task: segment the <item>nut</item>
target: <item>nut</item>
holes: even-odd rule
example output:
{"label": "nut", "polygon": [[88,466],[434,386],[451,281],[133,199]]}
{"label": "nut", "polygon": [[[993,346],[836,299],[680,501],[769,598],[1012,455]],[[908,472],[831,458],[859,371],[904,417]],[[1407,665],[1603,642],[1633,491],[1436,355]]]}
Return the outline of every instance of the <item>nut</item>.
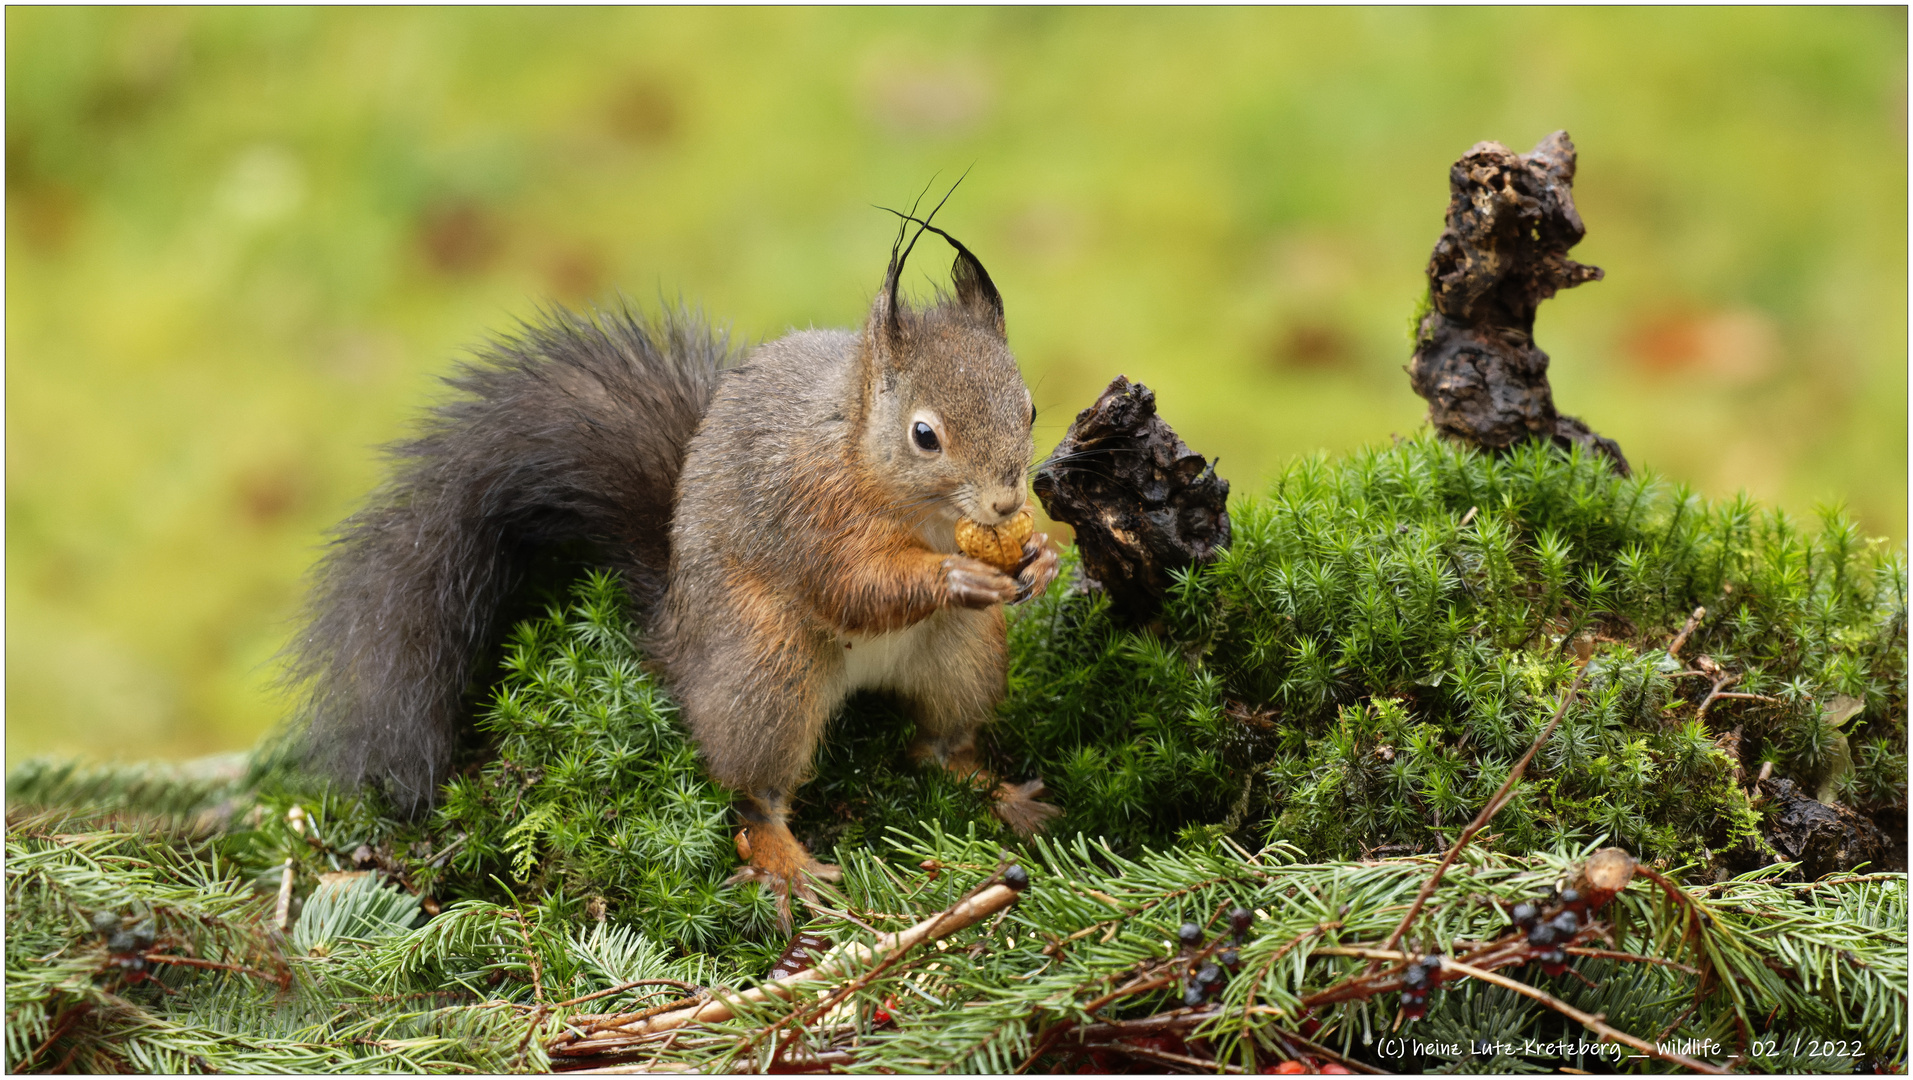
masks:
{"label": "nut", "polygon": [[966,519],[958,521],[956,528],[957,547],[962,554],[994,566],[1007,574],[1014,573],[1023,558],[1023,548],[1033,531],[1033,514],[1025,507],[999,525],[985,525]]}

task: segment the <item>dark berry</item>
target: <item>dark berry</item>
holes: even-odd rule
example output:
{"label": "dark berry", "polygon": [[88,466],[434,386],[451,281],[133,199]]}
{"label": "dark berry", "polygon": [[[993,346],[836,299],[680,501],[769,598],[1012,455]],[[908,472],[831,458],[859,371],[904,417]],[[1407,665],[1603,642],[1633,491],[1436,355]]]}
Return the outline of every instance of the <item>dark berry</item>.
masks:
{"label": "dark berry", "polygon": [[1195,977],[1197,983],[1205,986],[1219,982],[1222,976],[1222,969],[1214,963],[1205,963]]}
{"label": "dark berry", "polygon": [[1425,992],[1410,991],[1403,991],[1401,1002],[1403,1015],[1410,1020],[1420,1019],[1425,1015],[1427,996]]}
{"label": "dark berry", "polygon": [[1540,914],[1537,908],[1532,904],[1523,902],[1515,905],[1510,914],[1513,923],[1522,929],[1530,929],[1538,919]]}
{"label": "dark berry", "polygon": [[108,948],[111,953],[122,954],[134,952],[137,946],[134,936],[130,931],[120,930],[111,935],[108,942]]}
{"label": "dark berry", "polygon": [[1550,923],[1561,937],[1571,937],[1580,929],[1580,920],[1572,910],[1563,910]]}
{"label": "dark berry", "polygon": [[1013,865],[1003,872],[1002,879],[1003,883],[1016,892],[1023,892],[1029,886],[1029,876],[1027,870],[1019,865]]}
{"label": "dark berry", "polygon": [[1240,965],[1239,953],[1234,949],[1228,949],[1218,953],[1218,961],[1225,967],[1235,971]]}
{"label": "dark berry", "polygon": [[1559,896],[1560,902],[1565,906],[1571,908],[1579,908],[1583,903],[1583,896],[1576,890],[1571,888],[1562,891]]}
{"label": "dark berry", "polygon": [[1527,938],[1529,945],[1538,948],[1544,948],[1553,944],[1557,936],[1557,932],[1551,923],[1542,923],[1534,926]]}
{"label": "dark berry", "polygon": [[1426,973],[1431,982],[1439,984],[1442,976],[1441,958],[1439,954],[1428,954],[1423,957],[1419,965]]}
{"label": "dark berry", "polygon": [[144,950],[152,947],[156,940],[156,933],[151,920],[140,923],[132,929],[132,936],[137,949]]}
{"label": "dark berry", "polygon": [[1192,948],[1197,947],[1202,941],[1202,929],[1194,922],[1183,923],[1178,932],[1178,936],[1183,945]]}
{"label": "dark berry", "polygon": [[1420,964],[1411,964],[1403,974],[1403,984],[1408,990],[1419,991],[1425,989],[1430,981],[1426,970]]}
{"label": "dark berry", "polygon": [[1204,999],[1204,992],[1202,987],[1192,982],[1186,989],[1183,996],[1185,1006],[1194,1007],[1200,1005]]}
{"label": "dark berry", "polygon": [[1253,921],[1253,912],[1243,907],[1236,907],[1228,913],[1229,922],[1232,929],[1238,935],[1245,933],[1250,929]]}

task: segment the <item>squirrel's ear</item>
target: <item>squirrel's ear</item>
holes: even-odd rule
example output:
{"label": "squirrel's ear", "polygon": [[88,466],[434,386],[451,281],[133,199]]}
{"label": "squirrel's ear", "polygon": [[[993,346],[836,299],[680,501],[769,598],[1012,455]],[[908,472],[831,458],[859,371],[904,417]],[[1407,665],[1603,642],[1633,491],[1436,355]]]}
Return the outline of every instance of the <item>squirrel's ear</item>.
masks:
{"label": "squirrel's ear", "polygon": [[990,276],[973,253],[946,234],[946,238],[957,248],[958,253],[952,268],[952,276],[959,304],[967,313],[991,326],[999,337],[1006,335],[1003,301]]}
{"label": "squirrel's ear", "polygon": [[881,286],[872,302],[865,326],[865,333],[877,355],[888,357],[894,356],[901,337],[898,290],[902,264],[902,253],[894,246],[889,264]]}

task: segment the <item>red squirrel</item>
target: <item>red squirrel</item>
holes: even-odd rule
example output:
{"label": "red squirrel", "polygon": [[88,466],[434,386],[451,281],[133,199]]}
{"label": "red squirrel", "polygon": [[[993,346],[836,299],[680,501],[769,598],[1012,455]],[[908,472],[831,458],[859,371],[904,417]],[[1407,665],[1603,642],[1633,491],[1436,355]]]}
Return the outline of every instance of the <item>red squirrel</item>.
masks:
{"label": "red squirrel", "polygon": [[[404,810],[429,805],[448,768],[475,662],[495,633],[501,605],[541,547],[586,540],[619,572],[642,622],[642,645],[658,663],[713,779],[735,791],[744,825],[737,846],[749,862],[733,878],[770,889],[787,919],[791,892],[810,898],[806,877],[834,878],[788,831],[787,814],[831,715],[856,689],[886,689],[906,702],[918,725],[914,754],[983,784],[994,782],[976,759],[975,736],[1006,692],[1005,604],[1041,594],[1057,574],[1058,552],[1045,534],[1032,533],[1010,573],[957,552],[957,522],[998,525],[1025,510],[1035,408],[1007,344],[1002,297],[975,255],[941,228],[905,215],[879,291],[860,330],[800,330],[741,353],[693,317],[555,312],[490,346],[448,381],[459,396],[430,413],[418,437],[395,447],[392,478],[337,530],[331,551],[316,567],[305,632],[290,646],[289,676],[306,687],[304,745],[311,761],[349,783],[373,782]],[[954,247],[953,291],[918,309],[899,298],[898,281],[911,249],[927,229]],[[995,812],[1023,832],[1054,816],[1035,783],[997,786]]]}

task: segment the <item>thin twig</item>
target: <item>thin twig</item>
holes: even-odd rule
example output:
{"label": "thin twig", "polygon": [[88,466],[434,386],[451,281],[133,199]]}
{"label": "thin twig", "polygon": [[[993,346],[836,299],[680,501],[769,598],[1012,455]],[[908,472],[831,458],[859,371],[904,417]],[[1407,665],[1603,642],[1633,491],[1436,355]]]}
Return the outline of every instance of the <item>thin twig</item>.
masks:
{"label": "thin twig", "polygon": [[[644,1017],[616,1018],[622,1022],[609,1029],[624,1037],[641,1037],[665,1032],[695,1024],[720,1022],[733,1016],[738,1006],[790,999],[798,983],[835,977],[852,965],[880,959],[881,963],[863,976],[869,978],[917,944],[946,936],[990,916],[1015,900],[1018,893],[1006,885],[992,884],[916,925],[899,932],[881,935],[875,946],[852,944],[840,948],[812,967],[777,980],[768,981],[742,993],[716,992],[711,1000]],[[575,1046],[565,1044],[569,1032],[559,1034],[548,1050],[573,1055]]]}
{"label": "thin twig", "polygon": [[1668,654],[1676,663],[1680,663],[1678,655],[1679,651],[1707,613],[1707,609],[1702,606],[1697,607],[1669,645]]}
{"label": "thin twig", "polygon": [[1292,1031],[1284,1030],[1281,1035],[1284,1040],[1295,1044],[1317,1056],[1324,1057],[1336,1063],[1360,1073],[1375,1075],[1387,1075],[1387,1071],[1356,1060],[1351,1059],[1329,1048],[1304,1037]]}
{"label": "thin twig", "polygon": [[1696,714],[1696,719],[1704,718],[1708,709],[1714,701],[1723,696],[1723,692],[1726,687],[1738,681],[1740,677],[1737,673],[1723,673],[1715,681],[1711,690],[1700,706]]}
{"label": "thin twig", "polygon": [[654,978],[637,980],[574,998],[551,1006],[554,1009],[568,1008],[589,1001],[641,986],[652,985],[670,986],[681,990],[688,994],[697,994],[701,988],[687,982],[670,979]]}
{"label": "thin twig", "polygon": [[[1448,868],[1467,844],[1494,816],[1510,798],[1513,787],[1520,779],[1533,758],[1558,726],[1579,689],[1588,669],[1582,665],[1564,694],[1552,718],[1535,739],[1528,751],[1512,769],[1500,788],[1473,821],[1459,835],[1431,876],[1426,880],[1400,922],[1383,945],[1383,951],[1394,950],[1438,885]],[[1372,975],[1379,966],[1379,960],[1372,960],[1365,975]]]}
{"label": "thin twig", "polygon": [[813,913],[841,919],[857,926],[874,935],[881,936],[883,932],[873,927],[846,911],[835,910],[811,901],[808,906]]}
{"label": "thin twig", "polygon": [[1244,1072],[1239,1066],[1136,1045],[1109,1044],[1101,1047],[1091,1047],[1087,1049],[1106,1049],[1132,1056],[1161,1061],[1195,1068],[1205,1073],[1217,1071],[1238,1074]]}
{"label": "thin twig", "polygon": [[[996,904],[988,910],[973,909],[983,893],[992,889],[1009,890],[1009,886],[999,883],[1004,866],[1000,865],[984,885],[974,889],[955,905],[938,913],[916,927],[889,935],[879,935],[879,949],[867,954],[881,957],[874,966],[807,1007],[801,1007],[745,1038],[739,1045],[739,1050],[749,1049],[762,1036],[774,1033],[787,1023],[801,1026],[806,1019],[824,1014],[884,974],[900,960],[916,942],[904,943],[906,935],[917,934],[917,941],[941,938],[1002,911],[1017,895],[1012,891],[1009,900]],[[887,953],[881,952],[886,939],[896,943]],[[952,926],[944,927],[945,920],[953,920]],[[800,972],[790,978],[800,977],[805,973]]]}
{"label": "thin twig", "polygon": [[[39,1059],[52,1045],[93,1008],[91,1002],[81,1002],[64,1010],[46,1040],[17,1067],[22,1069]],[[53,1070],[63,1072],[64,1068]]]}
{"label": "thin twig", "polygon": [[151,951],[140,954],[142,959],[148,962],[216,970],[225,970],[250,975],[278,985],[283,989],[289,987],[291,979],[290,972],[275,976],[260,970],[239,964],[178,956]]}
{"label": "thin twig", "polygon": [[542,1028],[547,1009],[542,988],[542,965],[531,938],[528,927],[522,913],[514,910],[507,914],[517,923],[520,934],[524,941],[525,951],[534,987],[534,998],[537,1006],[514,1058],[514,1071],[521,1071],[531,1040]]}
{"label": "thin twig", "polygon": [[1660,1049],[1652,1044],[1610,1026],[1601,1017],[1586,1013],[1533,986],[1444,957],[1440,962],[1443,970],[1499,986],[1532,999],[1580,1023],[1605,1038],[1629,1046],[1655,1058],[1673,1063],[1697,1072],[1726,1075],[1727,1070],[1703,1061]]}

